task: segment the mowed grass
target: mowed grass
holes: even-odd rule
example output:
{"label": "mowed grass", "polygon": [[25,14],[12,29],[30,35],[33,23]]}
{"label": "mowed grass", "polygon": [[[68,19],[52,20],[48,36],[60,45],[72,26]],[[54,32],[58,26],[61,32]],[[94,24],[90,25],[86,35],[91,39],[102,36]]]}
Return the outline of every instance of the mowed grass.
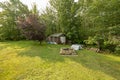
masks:
{"label": "mowed grass", "polygon": [[45,44],[45,43],[40,45],[38,42],[30,41],[17,41],[15,42],[0,42],[0,80],[120,80],[120,57],[111,55],[100,54],[90,51],[86,50],[82,50],[78,51],[77,50],[78,56],[63,56],[59,55],[60,48],[63,47],[70,47],[67,45],[57,45]]}

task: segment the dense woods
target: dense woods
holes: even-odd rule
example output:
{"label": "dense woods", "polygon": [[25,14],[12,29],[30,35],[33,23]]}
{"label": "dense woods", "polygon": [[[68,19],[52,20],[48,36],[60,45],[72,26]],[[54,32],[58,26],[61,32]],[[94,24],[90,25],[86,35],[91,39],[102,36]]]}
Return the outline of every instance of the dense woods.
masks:
{"label": "dense woods", "polygon": [[[53,33],[62,33],[66,34],[68,40],[72,43],[77,43],[84,44],[88,46],[93,46],[97,47],[101,50],[108,50],[112,52],[120,53],[120,0],[78,0],[78,3],[73,0],[50,0],[50,6],[46,7],[45,11],[39,13],[39,12],[35,4],[34,4],[32,9],[30,11],[27,6],[18,0],[8,0],[10,1],[2,2],[0,4],[0,8],[2,8],[2,10],[0,13],[0,39],[1,41],[8,40],[19,40],[24,39],[41,40],[45,39],[45,35],[48,36]],[[19,23],[21,18],[21,24],[17,24]],[[26,20],[29,18],[29,21]]]}

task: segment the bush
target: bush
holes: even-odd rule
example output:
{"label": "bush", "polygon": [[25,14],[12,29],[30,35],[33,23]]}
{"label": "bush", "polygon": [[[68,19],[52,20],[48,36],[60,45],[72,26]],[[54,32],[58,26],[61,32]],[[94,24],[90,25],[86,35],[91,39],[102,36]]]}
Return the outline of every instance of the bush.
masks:
{"label": "bush", "polygon": [[96,45],[99,50],[103,50],[104,42],[104,38],[99,35],[97,35],[93,37],[89,37],[88,40],[83,41],[88,45],[91,46]]}
{"label": "bush", "polygon": [[[1,41],[10,40],[17,41],[15,40],[20,40],[24,37],[20,34],[20,31],[15,27],[17,26],[11,27],[12,26],[5,27],[7,26],[2,26],[0,30],[0,39]],[[8,27],[9,27],[9,28],[8,29]]]}
{"label": "bush", "polygon": [[119,45],[115,48],[115,52],[116,54],[120,54],[120,45]]}
{"label": "bush", "polygon": [[37,40],[41,42],[41,41],[45,39],[45,31],[46,29],[44,24],[43,26],[42,22],[41,24],[38,17],[36,16],[38,15],[33,14],[29,14],[31,15],[28,15],[25,19],[19,18],[18,22],[18,26],[22,33],[27,39],[32,40]]}
{"label": "bush", "polygon": [[115,52],[115,49],[117,45],[112,43],[108,43],[106,44],[105,42],[104,49],[110,50],[108,51],[113,52]]}

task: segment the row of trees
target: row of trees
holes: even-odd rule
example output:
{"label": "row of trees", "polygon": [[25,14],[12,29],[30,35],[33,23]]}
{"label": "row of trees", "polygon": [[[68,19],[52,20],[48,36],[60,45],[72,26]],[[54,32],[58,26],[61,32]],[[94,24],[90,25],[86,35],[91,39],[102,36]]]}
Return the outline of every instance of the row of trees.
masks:
{"label": "row of trees", "polygon": [[21,0],[12,0],[8,1],[2,2],[0,4],[0,8],[2,8],[2,12],[0,12],[0,25],[1,23],[0,32],[0,40],[16,40],[27,39],[34,40],[43,41],[41,40],[45,39],[45,29],[46,29],[44,24],[41,21],[39,16],[39,12],[35,4],[33,4],[33,8],[30,10],[29,11],[28,7],[21,2],[19,1]]}
{"label": "row of trees", "polygon": [[[45,35],[48,35],[47,36],[53,33],[57,33],[61,32],[66,34],[68,40],[69,40],[73,43],[82,43],[91,45],[95,45],[101,50],[107,49],[111,50],[113,53],[117,48],[119,51],[120,47],[120,16],[120,0],[78,0],[78,2],[76,2],[73,0],[50,0],[50,6],[45,8],[47,9],[40,14],[42,15],[39,15],[39,12],[35,4],[31,10],[29,10],[27,6],[22,3],[18,0],[10,0],[9,2],[1,3],[0,2],[0,6],[3,10],[4,11],[0,12],[0,25],[1,23],[2,27],[0,27],[0,39],[3,40],[17,40],[25,38],[30,39],[41,40],[45,38]],[[38,37],[42,35],[44,35],[40,38]],[[110,47],[113,49],[109,49]],[[31,21],[30,23],[28,22]],[[29,17],[29,21],[28,19]],[[22,35],[21,33],[22,31]]]}
{"label": "row of trees", "polygon": [[74,0],[50,0],[50,2],[51,6],[48,7],[44,13],[44,14],[41,15],[43,20],[45,21],[45,23],[48,27],[47,29],[48,35],[52,33],[61,32],[65,33],[68,39],[72,41],[72,43],[83,43],[89,45],[95,45],[101,50],[105,50],[107,49],[113,52],[117,49],[118,50],[120,51],[120,16],[120,0],[78,0],[78,2],[74,2]]}

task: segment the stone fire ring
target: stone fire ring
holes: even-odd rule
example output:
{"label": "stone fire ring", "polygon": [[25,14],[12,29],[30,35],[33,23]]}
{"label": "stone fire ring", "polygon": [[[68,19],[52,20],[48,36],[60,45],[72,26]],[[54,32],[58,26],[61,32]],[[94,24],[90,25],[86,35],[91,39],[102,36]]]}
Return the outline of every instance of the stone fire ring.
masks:
{"label": "stone fire ring", "polygon": [[76,51],[72,48],[61,48],[60,50],[60,54],[63,55],[77,55]]}

